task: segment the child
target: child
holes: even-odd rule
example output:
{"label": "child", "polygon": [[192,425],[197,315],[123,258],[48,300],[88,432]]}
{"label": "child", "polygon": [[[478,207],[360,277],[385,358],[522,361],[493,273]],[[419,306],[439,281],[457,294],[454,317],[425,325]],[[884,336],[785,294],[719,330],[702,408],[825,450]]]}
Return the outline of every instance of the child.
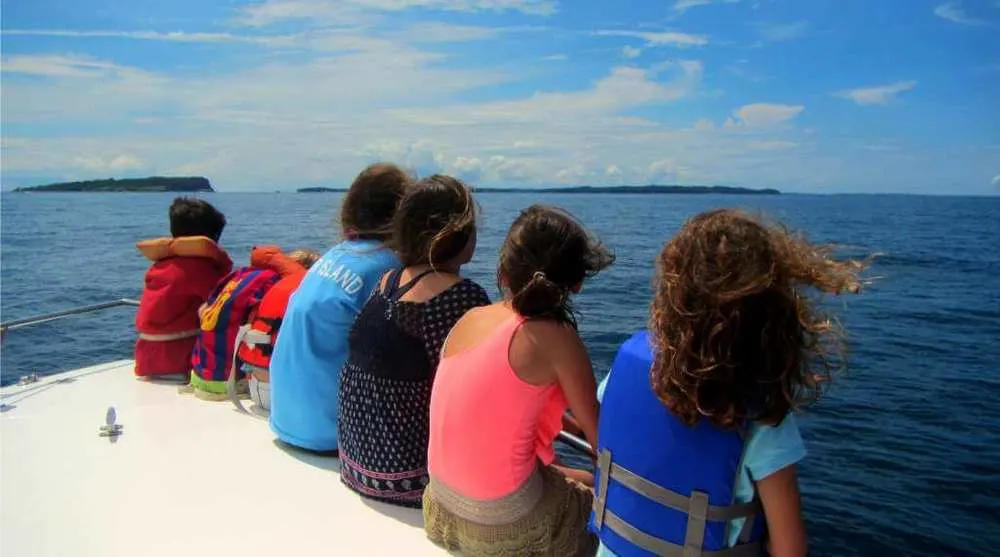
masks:
{"label": "child", "polygon": [[585,530],[592,498],[590,489],[570,478],[586,479],[587,473],[555,466],[554,442],[568,404],[588,441],[596,442],[597,413],[596,388],[590,360],[577,333],[569,296],[580,291],[583,281],[612,264],[614,258],[572,216],[562,210],[536,205],[524,210],[511,227],[501,249],[497,278],[505,300],[467,313],[450,333],[435,380],[430,405],[429,484],[424,495],[425,532],[433,542],[464,555],[573,556],[593,555],[597,540]]}
{"label": "child", "polygon": [[341,369],[347,354],[347,338],[351,325],[383,274],[389,269],[399,267],[398,258],[382,244],[391,234],[391,222],[400,199],[411,180],[405,172],[395,165],[380,163],[368,167],[359,174],[345,196],[340,217],[344,240],[330,249],[309,271],[290,300],[282,324],[280,340],[276,345],[270,363],[271,428],[281,441],[300,448],[320,452],[331,452],[337,449],[337,399]]}
{"label": "child", "polygon": [[176,376],[186,381],[191,368],[191,354],[199,332],[198,309],[207,298],[219,280],[231,271],[232,263],[228,256],[217,244],[226,223],[225,216],[207,202],[199,199],[178,197],[174,200],[169,209],[171,237],[144,241],[137,243],[138,250],[153,263],[145,276],[145,285],[136,319],[138,335],[135,351],[135,375],[141,377]]}
{"label": "child", "polygon": [[237,269],[221,280],[203,307],[199,309],[201,331],[192,354],[192,373],[190,386],[196,396],[204,400],[218,401],[229,399],[227,381],[231,379],[241,392],[246,392],[245,374],[242,369],[234,368],[234,354],[236,350],[236,340],[240,327],[246,323],[265,295],[281,278],[305,271],[301,263],[285,255],[275,246],[253,247],[250,266]]}
{"label": "child", "polygon": [[472,258],[476,243],[476,206],[467,186],[448,176],[435,175],[417,182],[406,192],[395,217],[392,244],[405,268],[389,272],[356,320],[349,337],[349,354],[342,374],[339,398],[339,432],[342,481],[350,488],[367,497],[403,506],[419,507],[427,476],[428,408],[433,377],[443,341],[453,325],[469,309],[490,303],[488,296],[481,286],[460,276],[460,268]]}
{"label": "child", "polygon": [[290,298],[305,276],[307,271],[320,257],[318,253],[310,250],[297,250],[288,254],[289,258],[299,263],[300,267],[277,282],[264,296],[245,327],[248,331],[244,336],[243,342],[238,342],[238,365],[242,365],[243,371],[250,377],[250,394],[253,401],[262,411],[268,411],[270,407],[269,386],[269,369],[271,357]]}
{"label": "child", "polygon": [[622,346],[604,383],[598,439],[598,482],[591,526],[602,542],[598,555],[619,557],[658,554],[761,555],[765,537],[772,557],[805,556],[807,548],[795,466],[806,454],[792,411],[819,397],[820,389],[843,362],[831,349],[840,348],[841,334],[806,296],[808,291],[835,293],[858,290],[860,263],[832,261],[826,248],[814,246],[776,226],[766,225],[735,210],[718,210],[701,214],[688,222],[660,255],[649,329],[636,334]]}

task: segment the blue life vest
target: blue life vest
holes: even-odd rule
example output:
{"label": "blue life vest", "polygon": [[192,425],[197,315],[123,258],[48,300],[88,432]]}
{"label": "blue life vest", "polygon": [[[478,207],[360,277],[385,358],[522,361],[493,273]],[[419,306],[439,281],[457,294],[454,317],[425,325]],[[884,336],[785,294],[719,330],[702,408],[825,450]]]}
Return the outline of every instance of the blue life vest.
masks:
{"label": "blue life vest", "polygon": [[[650,377],[653,355],[648,333],[642,330],[624,343],[617,354],[603,395],[598,432],[598,467],[595,480],[595,497],[589,525],[606,547],[619,557],[662,555],[682,557],[746,557],[760,555],[766,525],[757,500],[744,504],[734,503],[734,490],[739,477],[745,440],[740,432],[723,430],[704,419],[693,427],[685,424],[674,416],[652,390]],[[746,518],[738,546],[728,548],[730,520]]]}

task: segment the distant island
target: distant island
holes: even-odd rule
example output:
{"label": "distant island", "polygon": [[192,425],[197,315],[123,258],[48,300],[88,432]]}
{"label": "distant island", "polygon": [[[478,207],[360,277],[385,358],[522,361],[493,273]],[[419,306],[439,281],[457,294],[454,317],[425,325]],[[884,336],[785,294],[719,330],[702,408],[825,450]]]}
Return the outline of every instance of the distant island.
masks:
{"label": "distant island", "polygon": [[306,187],[297,189],[297,193],[323,193],[340,192],[342,193],[347,191],[346,188],[339,188],[317,187]]}
{"label": "distant island", "polygon": [[133,179],[109,179],[59,183],[30,187],[17,188],[13,192],[183,192],[187,193],[202,192],[214,192],[209,180],[203,177],[150,177]]}
{"label": "distant island", "polygon": [[[779,195],[781,191],[774,189],[756,189],[716,185],[710,186],[652,185],[642,186],[581,186],[546,188],[494,188],[486,187],[473,189],[478,193],[540,193],[563,194],[701,194],[740,195]],[[346,192],[345,188],[308,187],[297,189],[298,193],[315,193]]]}
{"label": "distant island", "polygon": [[711,194],[740,195],[778,195],[781,191],[774,189],[756,189],[718,185],[708,186],[656,185],[645,185],[643,186],[578,186],[551,188],[476,188],[475,192],[536,193],[575,194],[606,194],[610,193],[619,194]]}

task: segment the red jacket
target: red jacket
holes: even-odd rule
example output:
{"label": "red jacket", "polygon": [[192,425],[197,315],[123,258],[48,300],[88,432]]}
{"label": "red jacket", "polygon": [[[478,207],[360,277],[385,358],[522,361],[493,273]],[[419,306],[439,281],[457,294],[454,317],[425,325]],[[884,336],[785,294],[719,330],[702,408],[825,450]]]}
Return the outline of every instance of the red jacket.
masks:
{"label": "red jacket", "polygon": [[227,254],[213,241],[206,237],[182,237],[150,240],[137,243],[137,249],[154,263],[145,275],[145,285],[136,319],[136,327],[139,334],[135,352],[135,374],[140,377],[190,372],[192,351],[199,332],[198,308],[207,299],[219,280],[230,272],[233,264]]}

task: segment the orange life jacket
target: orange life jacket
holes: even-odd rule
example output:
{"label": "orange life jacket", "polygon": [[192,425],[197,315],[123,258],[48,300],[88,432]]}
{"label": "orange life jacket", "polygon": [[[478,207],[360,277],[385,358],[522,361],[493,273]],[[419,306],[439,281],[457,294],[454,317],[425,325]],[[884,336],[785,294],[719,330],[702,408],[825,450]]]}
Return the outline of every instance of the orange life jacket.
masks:
{"label": "orange life jacket", "polygon": [[287,309],[290,297],[298,287],[306,274],[306,269],[297,263],[298,269],[291,270],[267,292],[249,319],[250,329],[242,338],[238,351],[238,357],[241,363],[249,365],[254,376],[261,381],[269,381],[268,371],[271,357],[283,317]]}

